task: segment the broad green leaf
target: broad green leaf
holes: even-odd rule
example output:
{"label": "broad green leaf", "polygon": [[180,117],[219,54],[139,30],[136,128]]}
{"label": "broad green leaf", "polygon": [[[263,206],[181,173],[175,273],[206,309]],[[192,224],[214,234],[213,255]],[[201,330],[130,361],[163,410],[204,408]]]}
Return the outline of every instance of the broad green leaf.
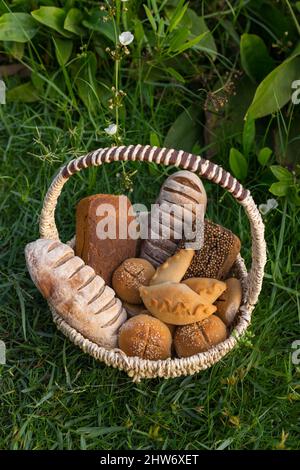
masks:
{"label": "broad green leaf", "polygon": [[154,18],[151,11],[150,10],[146,5],[143,5],[145,10],[145,12],[154,32],[158,31],[157,30],[157,26]]}
{"label": "broad green leaf", "polygon": [[56,38],[54,39],[53,39],[55,46],[55,50],[57,59],[60,66],[61,66],[65,65],[68,61],[71,55],[73,46],[73,42],[72,40]]}
{"label": "broad green leaf", "polygon": [[80,57],[74,65],[75,77],[75,82],[78,94],[80,98],[85,105],[90,111],[95,112],[100,100],[98,94],[99,89],[96,78],[97,61],[96,57],[94,53],[89,51],[85,56]]}
{"label": "broad green leaf", "polygon": [[297,30],[295,24],[291,15],[287,13],[285,7],[286,1],[282,2],[272,1],[260,1],[256,0],[251,2],[251,7],[253,10],[257,10],[256,15],[262,19],[264,24],[273,32],[280,42],[286,44],[290,41],[294,42],[297,37]]}
{"label": "broad green leaf", "polygon": [[66,37],[70,37],[72,36],[69,32],[64,29],[64,24],[66,16],[66,11],[62,8],[55,7],[49,6],[41,6],[40,8],[31,12],[31,14],[37,21],[46,26],[56,31]]}
{"label": "broad green leaf", "polygon": [[199,131],[199,127],[198,120],[200,112],[199,106],[191,105],[190,107],[182,112],[175,121],[170,128],[165,138],[164,142],[164,146],[170,148],[181,149],[187,151],[191,151],[196,142],[198,141],[200,132]]}
{"label": "broad green leaf", "polygon": [[247,113],[251,113],[252,117],[255,119],[266,116],[281,109],[291,98],[292,82],[299,78],[300,74],[300,57],[296,55],[289,58],[276,68],[261,82],[256,91],[255,95]]}
{"label": "broad green leaf", "polygon": [[293,175],[285,168],[279,165],[272,165],[270,168],[274,176],[281,182],[289,183],[292,184],[293,182]]}
{"label": "broad green leaf", "polygon": [[288,192],[290,186],[286,183],[280,181],[280,182],[273,183],[269,189],[269,190],[273,195],[281,197],[286,196]]}
{"label": "broad green leaf", "polygon": [[27,13],[4,13],[0,18],[0,41],[11,41],[23,43],[27,42],[32,39],[38,30],[38,25],[31,16]]}
{"label": "broad green leaf", "polygon": [[31,82],[28,82],[21,85],[19,85],[9,90],[8,91],[6,95],[7,101],[20,101],[26,103],[34,102],[35,101],[39,100],[38,92],[34,86]]}
{"label": "broad green leaf", "polygon": [[236,149],[231,147],[229,159],[229,163],[231,170],[236,178],[240,180],[244,180],[246,178],[248,171],[248,165],[246,160],[243,154]]}
{"label": "broad green leaf", "polygon": [[83,19],[83,13],[77,8],[71,8],[68,12],[64,22],[64,29],[77,35],[81,36],[85,33],[85,29],[80,26]]}
{"label": "broad green leaf", "polygon": [[[207,33],[201,42],[195,44],[194,47],[195,49],[200,50],[206,52],[211,56],[214,61],[217,56],[217,48],[212,34],[208,28],[203,17],[198,16],[195,11],[189,8],[186,13],[184,19],[190,24],[190,28],[191,34],[189,39],[196,37],[201,33]],[[182,22],[182,26],[184,26],[184,22]]]}
{"label": "broad green leaf", "polygon": [[249,154],[252,149],[254,143],[255,137],[255,121],[249,113],[245,121],[243,131],[243,151],[245,156],[248,157]]}
{"label": "broad green leaf", "polygon": [[82,25],[86,27],[91,30],[98,32],[110,40],[110,41],[115,42],[115,36],[114,29],[112,21],[105,21],[102,19],[106,16],[105,12],[101,11],[97,8],[90,11],[89,18],[82,20]]}
{"label": "broad green leaf", "polygon": [[176,49],[175,48],[175,52],[180,53],[184,52],[185,50],[189,49],[203,41],[205,37],[209,34],[208,32],[204,32],[198,36],[186,42],[180,46]]}
{"label": "broad green leaf", "polygon": [[183,76],[177,71],[173,68],[168,66],[167,71],[171,76],[177,80],[182,83],[185,83],[185,80]]}
{"label": "broad green leaf", "polygon": [[255,82],[259,82],[274,68],[275,64],[273,60],[270,56],[268,52],[267,48],[263,40],[258,36],[254,34],[246,34],[246,33],[241,36],[240,47],[241,63],[244,70],[251,79]]}
{"label": "broad green leaf", "polygon": [[155,146],[160,147],[160,141],[158,136],[155,132],[151,132],[150,135],[150,144],[151,146]]}
{"label": "broad green leaf", "polygon": [[270,158],[272,154],[272,150],[268,147],[264,147],[259,151],[258,158],[259,163],[263,166],[266,165]]}
{"label": "broad green leaf", "polygon": [[145,34],[142,22],[138,19],[137,18],[134,22],[134,36],[137,43],[138,44],[139,44],[143,41]]}
{"label": "broad green leaf", "polygon": [[13,57],[19,60],[21,60],[24,54],[25,43],[17,42],[13,42],[7,41],[9,42],[4,41],[4,46],[6,51]]}

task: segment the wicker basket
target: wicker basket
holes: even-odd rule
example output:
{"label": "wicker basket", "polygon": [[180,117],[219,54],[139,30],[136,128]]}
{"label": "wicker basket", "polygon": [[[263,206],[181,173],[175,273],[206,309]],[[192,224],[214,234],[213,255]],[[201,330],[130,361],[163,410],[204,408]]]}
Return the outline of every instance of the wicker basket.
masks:
{"label": "wicker basket", "polygon": [[[216,363],[233,348],[250,323],[252,312],[257,301],[261,289],[266,259],[266,247],[264,237],[264,226],[259,212],[248,190],[244,189],[240,183],[221,167],[200,157],[183,151],[139,145],[131,145],[99,149],[69,162],[66,166],[62,167],[50,186],[45,198],[40,218],[40,233],[42,238],[59,239],[58,233],[55,223],[55,210],[58,198],[64,185],[72,175],[87,167],[96,166],[115,161],[136,160],[179,167],[196,173],[201,177],[216,183],[231,193],[236,200],[244,207],[250,223],[252,240],[252,265],[248,274],[243,259],[239,256],[233,268],[236,276],[241,280],[243,291],[243,298],[237,323],[228,339],[207,351],[187,358],[178,358],[155,361],[146,360],[135,357],[128,357],[119,349],[107,350],[90,341],[84,337],[61,318],[51,306],[54,321],[59,329],[76,345],[96,359],[102,361],[106,364],[125,371],[135,381],[145,378],[163,377],[168,378],[189,375],[205,369]],[[74,247],[74,239],[68,243]]]}

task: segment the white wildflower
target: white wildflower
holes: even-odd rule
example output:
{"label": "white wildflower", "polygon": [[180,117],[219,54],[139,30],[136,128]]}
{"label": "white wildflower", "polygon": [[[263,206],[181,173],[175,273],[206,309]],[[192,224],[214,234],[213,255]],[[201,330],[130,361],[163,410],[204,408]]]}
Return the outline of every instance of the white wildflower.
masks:
{"label": "white wildflower", "polygon": [[272,210],[278,207],[278,202],[274,199],[268,199],[266,204],[260,204],[259,206],[259,210],[263,216],[264,215],[265,215]]}
{"label": "white wildflower", "polygon": [[111,124],[106,128],[104,129],[107,134],[112,136],[116,134],[118,129],[116,124]]}
{"label": "white wildflower", "polygon": [[134,35],[129,31],[125,31],[127,32],[123,32],[119,35],[119,39],[120,43],[124,46],[128,46],[127,45],[131,44],[134,39]]}

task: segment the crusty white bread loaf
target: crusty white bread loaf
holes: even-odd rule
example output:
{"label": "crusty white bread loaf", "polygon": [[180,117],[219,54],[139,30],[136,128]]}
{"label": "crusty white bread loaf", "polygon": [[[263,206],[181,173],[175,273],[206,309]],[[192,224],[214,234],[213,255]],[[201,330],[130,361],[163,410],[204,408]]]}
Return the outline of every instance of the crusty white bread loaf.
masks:
{"label": "crusty white bread loaf", "polygon": [[36,241],[28,244],[25,249],[25,254],[27,266],[32,279],[35,284],[45,298],[64,319],[68,324],[77,330],[84,336],[99,345],[108,349],[117,347],[117,337],[120,326],[127,320],[127,314],[119,299],[115,297],[114,290],[107,286],[102,278],[96,274],[92,268],[86,265],[82,259],[74,255],[73,249],[69,246],[58,241],[45,239],[39,239]]}
{"label": "crusty white bread loaf", "polygon": [[[148,239],[142,242],[140,256],[150,261],[152,265],[156,267],[166,261],[166,259],[173,255],[177,249],[180,239],[184,237],[188,248],[188,242],[195,242],[195,236],[194,230],[197,229],[196,237],[198,244],[197,249],[200,249],[203,243],[203,236],[204,218],[207,202],[207,196],[203,185],[200,179],[197,175],[190,171],[182,170],[171,175],[164,183],[162,187],[158,198],[156,202],[157,206],[152,211],[150,233]],[[182,221],[185,221],[184,233],[182,233]],[[186,233],[187,226],[192,233]],[[195,228],[196,216],[198,223]],[[170,209],[172,209],[170,218]],[[189,219],[190,223],[186,223]]]}

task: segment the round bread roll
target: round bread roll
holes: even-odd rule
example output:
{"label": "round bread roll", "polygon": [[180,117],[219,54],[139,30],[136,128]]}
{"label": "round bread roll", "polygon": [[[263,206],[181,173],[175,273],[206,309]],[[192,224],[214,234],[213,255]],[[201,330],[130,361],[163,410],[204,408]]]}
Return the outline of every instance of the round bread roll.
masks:
{"label": "round bread roll", "polygon": [[174,338],[174,344],[176,352],[179,357],[189,357],[202,352],[206,351],[215,345],[223,341],[227,338],[227,330],[225,325],[220,318],[214,315],[212,315],[200,322],[177,327]]}
{"label": "round bread roll", "polygon": [[155,360],[161,360],[166,359],[171,356],[172,337],[169,328],[164,323],[152,316],[146,314],[142,314],[131,318],[125,322],[119,332],[119,336],[118,340],[119,344],[119,348],[129,356],[137,356],[144,359]]}
{"label": "round bread roll", "polygon": [[148,286],[150,280],[153,276],[155,272],[155,269],[148,260],[137,258],[129,258],[122,263],[115,271],[112,278],[112,285],[118,297],[122,300],[132,304],[138,304],[143,303],[138,289],[142,286]]}
{"label": "round bread roll", "polygon": [[220,318],[227,326],[231,325],[238,311],[241,304],[242,298],[242,288],[241,283],[238,279],[234,278],[230,278],[225,281],[227,288],[217,300],[215,304],[217,308],[217,312],[216,313]]}

